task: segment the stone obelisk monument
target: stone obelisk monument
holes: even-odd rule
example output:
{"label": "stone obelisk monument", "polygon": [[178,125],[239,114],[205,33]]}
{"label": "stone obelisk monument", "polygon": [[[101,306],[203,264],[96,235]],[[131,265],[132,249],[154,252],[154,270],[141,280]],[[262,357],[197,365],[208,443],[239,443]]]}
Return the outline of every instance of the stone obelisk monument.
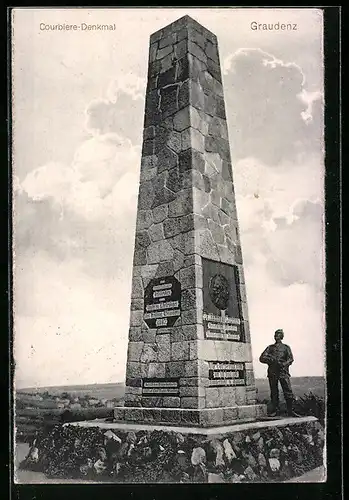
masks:
{"label": "stone obelisk monument", "polygon": [[218,48],[216,36],[186,15],[150,37],[148,79],[146,98],[142,155],[133,266],[131,308],[126,377],[125,407],[115,409],[115,421],[206,427],[228,425],[235,422],[252,421],[267,414],[265,405],[257,405],[242,256],[236,207]]}

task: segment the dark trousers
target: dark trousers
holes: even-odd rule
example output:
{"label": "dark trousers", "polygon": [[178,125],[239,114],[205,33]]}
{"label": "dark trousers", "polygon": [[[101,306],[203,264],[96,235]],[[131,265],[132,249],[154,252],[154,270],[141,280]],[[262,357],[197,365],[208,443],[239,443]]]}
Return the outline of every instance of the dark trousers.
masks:
{"label": "dark trousers", "polygon": [[291,387],[290,376],[286,374],[281,375],[277,374],[269,374],[268,376],[271,396],[271,400],[273,411],[277,411],[279,408],[279,392],[278,383],[280,382],[283,392],[286,404],[287,410],[289,414],[292,412],[293,396],[292,388]]}

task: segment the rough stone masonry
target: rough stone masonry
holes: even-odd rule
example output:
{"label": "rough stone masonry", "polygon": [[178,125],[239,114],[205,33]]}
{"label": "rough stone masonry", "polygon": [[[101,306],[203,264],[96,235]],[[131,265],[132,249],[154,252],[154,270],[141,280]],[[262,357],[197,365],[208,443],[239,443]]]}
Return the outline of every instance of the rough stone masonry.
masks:
{"label": "rough stone masonry", "polygon": [[148,80],[146,94],[144,128],[133,268],[130,325],[126,377],[125,408],[115,408],[115,420],[206,426],[224,425],[243,420],[254,420],[267,414],[265,405],[256,405],[256,398],[242,255],[235,199],[229,143],[217,40],[216,36],[186,15],[150,37]]}

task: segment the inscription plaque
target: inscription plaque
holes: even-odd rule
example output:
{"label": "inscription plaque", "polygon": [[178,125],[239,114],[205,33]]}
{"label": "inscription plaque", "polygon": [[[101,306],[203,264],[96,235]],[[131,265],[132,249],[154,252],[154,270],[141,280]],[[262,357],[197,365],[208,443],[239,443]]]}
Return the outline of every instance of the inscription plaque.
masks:
{"label": "inscription plaque", "polygon": [[179,379],[173,378],[148,378],[146,379],[142,379],[142,396],[175,396],[179,395]]}
{"label": "inscription plaque", "polygon": [[231,361],[222,362],[214,361],[209,363],[209,386],[213,387],[214,386],[242,386],[246,385],[245,370],[245,364],[240,362],[239,363]]}
{"label": "inscription plaque", "polygon": [[233,341],[242,342],[244,338],[243,325],[241,318],[241,302],[238,285],[238,275],[236,266],[229,265],[202,258],[203,272],[203,324],[206,339]]}
{"label": "inscription plaque", "polygon": [[144,320],[149,328],[163,328],[172,327],[180,316],[181,312],[181,286],[179,281],[173,276],[166,276],[168,277],[157,278],[150,281],[145,290],[144,299]]}

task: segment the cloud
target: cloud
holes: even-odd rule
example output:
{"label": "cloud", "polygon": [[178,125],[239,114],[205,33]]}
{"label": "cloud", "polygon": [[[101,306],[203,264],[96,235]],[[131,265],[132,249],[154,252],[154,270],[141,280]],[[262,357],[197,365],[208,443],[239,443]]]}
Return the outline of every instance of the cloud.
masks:
{"label": "cloud", "polygon": [[247,268],[245,272],[247,287],[253,358],[256,377],[266,377],[266,366],[261,364],[258,358],[267,345],[273,343],[273,333],[278,328],[283,328],[285,332],[285,343],[291,346],[295,360],[290,369],[291,375],[296,376],[315,375],[322,376],[325,369],[325,316],[324,295],[321,300],[315,300],[312,288],[307,284],[294,283],[288,286],[281,287],[275,282],[260,261],[254,265]]}
{"label": "cloud", "polygon": [[313,111],[314,102],[321,102],[321,93],[316,91],[307,92],[305,76],[301,67],[294,62],[283,61],[260,49],[248,48],[238,50],[226,58],[223,63],[225,92],[228,112],[228,121],[232,151],[232,155],[235,161],[250,156],[259,158],[261,162],[271,166],[275,166],[286,160],[290,162],[298,162],[300,157],[305,154],[312,154],[319,149],[319,144],[322,139],[321,131],[322,125],[321,115]]}
{"label": "cloud", "polygon": [[57,263],[46,252],[38,251],[35,255],[21,260],[26,272],[18,273],[14,292],[15,298],[14,308],[16,312],[14,326],[15,336],[16,382],[17,386],[56,385],[72,383],[104,383],[122,379],[125,371],[129,308],[130,286],[124,284],[130,283],[130,275],[121,280],[115,279],[108,282],[103,279],[90,280],[83,270],[82,262],[78,259]]}
{"label": "cloud", "polygon": [[144,111],[145,89],[146,83],[145,79],[132,74],[125,74],[110,83],[106,91],[106,97],[93,100],[86,108],[86,118],[85,127],[88,132],[94,135],[110,133],[115,133],[128,138],[135,145],[141,143],[143,120],[139,118],[143,116]]}
{"label": "cloud", "polygon": [[323,175],[320,161],[315,157],[302,166],[290,167],[288,162],[272,169],[253,158],[247,158],[238,162],[234,172],[235,189],[237,194],[237,204],[245,264],[247,267],[258,264],[262,267],[276,286],[283,287],[298,283],[308,284],[315,295],[323,293],[324,285],[324,220]]}
{"label": "cloud", "polygon": [[54,259],[61,261],[77,258],[82,260],[85,271],[89,276],[104,276],[106,280],[120,274],[124,265],[130,265],[129,259],[132,254],[138,190],[140,159],[140,151],[127,140],[122,139],[113,133],[90,138],[78,147],[72,164],[68,166],[52,163],[40,167],[27,175],[23,182],[19,185],[15,197],[15,251],[19,258],[22,254],[33,255],[38,251],[45,250]]}

